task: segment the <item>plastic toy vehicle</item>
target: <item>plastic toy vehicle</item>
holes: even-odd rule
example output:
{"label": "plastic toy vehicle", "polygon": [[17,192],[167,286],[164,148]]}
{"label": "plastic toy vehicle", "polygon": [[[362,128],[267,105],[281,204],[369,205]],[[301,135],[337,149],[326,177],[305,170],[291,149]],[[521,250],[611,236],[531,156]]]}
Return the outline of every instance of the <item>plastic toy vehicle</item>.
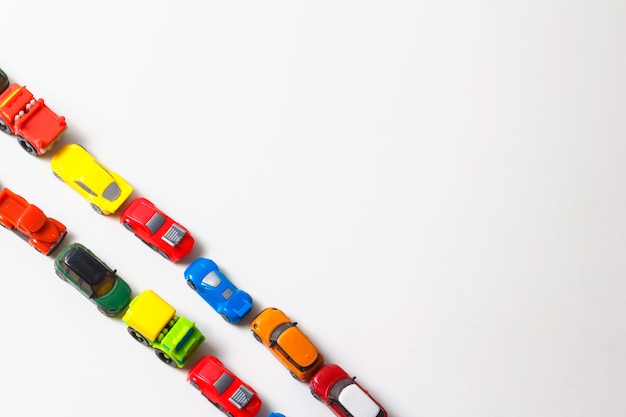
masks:
{"label": "plastic toy vehicle", "polygon": [[176,310],[152,290],[145,290],[131,301],[128,309],[122,318],[123,322],[128,326],[127,330],[133,338],[144,345],[152,347],[160,360],[171,366],[182,368],[196,349],[205,339],[204,335],[195,327],[195,323],[184,317],[175,316]]}
{"label": "plastic toy vehicle", "polygon": [[183,273],[189,287],[195,291],[217,312],[229,323],[236,324],[251,310],[253,303],[251,296],[246,292],[235,287],[229,280],[219,269],[215,262],[206,258],[198,258],[189,265]]}
{"label": "plastic toy vehicle", "polygon": [[132,193],[133,189],[122,177],[107,168],[86,151],[83,147],[77,144],[67,144],[53,155],[51,162],[52,172],[56,177],[67,184],[90,202],[93,209],[100,214],[108,215],[114,213]]}
{"label": "plastic toy vehicle", "polygon": [[224,413],[232,417],[255,417],[260,409],[262,404],[261,400],[253,389],[242,381],[230,371],[226,369],[220,360],[213,356],[204,356],[191,369],[188,373],[187,381],[198,390],[213,404]]}
{"label": "plastic toy vehicle", "polygon": [[280,309],[269,307],[260,312],[251,323],[251,329],[255,339],[265,345],[290,372],[293,377],[301,381],[308,381],[313,374],[323,365],[323,356],[304,333],[297,327],[297,323],[291,321]]}
{"label": "plastic toy vehicle", "polygon": [[387,413],[380,404],[375,401],[365,389],[364,389],[338,365],[332,364],[328,364],[319,369],[315,375],[310,380],[309,385],[312,395],[317,399],[327,404],[333,413],[340,417],[387,417]]}
{"label": "plastic toy vehicle", "polygon": [[66,227],[60,222],[54,219],[47,217],[37,206],[30,204],[22,197],[14,193],[6,187],[0,193],[0,225],[5,227],[14,231],[23,238],[38,251],[46,255],[50,254],[66,236]]}
{"label": "plastic toy vehicle", "polygon": [[190,233],[182,226],[158,209],[155,205],[145,198],[135,198],[124,211],[121,216],[120,221],[125,228],[133,233],[147,245],[167,259],[173,262],[177,262],[191,251],[194,244],[194,240]]}
{"label": "plastic toy vehicle", "polygon": [[26,87],[15,84],[9,85],[8,78],[5,73],[0,71],[0,131],[15,136],[18,142],[25,151],[35,156],[45,153],[59,139],[66,128],[65,118],[54,113],[45,103],[43,99],[35,99],[33,95]]}
{"label": "plastic toy vehicle", "polygon": [[1,69],[0,70],[0,93],[1,93],[7,89],[9,85],[9,81],[8,77],[5,72]]}
{"label": "plastic toy vehicle", "polygon": [[128,306],[132,296],[130,286],[91,251],[81,244],[77,243],[72,243],[62,250],[56,258],[54,265],[56,274],[62,279],[68,282],[96,304],[99,311],[108,316],[116,316]]}
{"label": "plastic toy vehicle", "polygon": [[283,414],[276,412],[272,412],[266,417],[286,417]]}

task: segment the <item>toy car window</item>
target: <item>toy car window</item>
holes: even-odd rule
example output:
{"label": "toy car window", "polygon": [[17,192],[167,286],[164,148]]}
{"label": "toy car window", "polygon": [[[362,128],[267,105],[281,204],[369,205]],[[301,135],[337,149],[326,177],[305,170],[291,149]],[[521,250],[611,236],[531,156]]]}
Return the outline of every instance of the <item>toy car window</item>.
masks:
{"label": "toy car window", "polygon": [[277,342],[278,339],[283,332],[289,328],[292,327],[292,323],[288,322],[280,325],[274,329],[270,335],[270,341]]}
{"label": "toy car window", "polygon": [[166,220],[164,216],[159,213],[154,213],[154,215],[150,218],[146,224],[146,226],[150,231],[153,235],[154,234],[159,230]]}
{"label": "toy car window", "polygon": [[107,272],[107,269],[100,262],[87,252],[79,248],[76,248],[68,253],[65,257],[64,262],[73,273],[73,276],[77,277],[77,279],[83,279],[92,285],[98,282],[104,278]]}
{"label": "toy car window", "polygon": [[87,296],[91,297],[93,294],[93,290],[91,286],[88,283],[81,279],[80,278],[77,282],[77,284]]}
{"label": "toy car window", "polygon": [[221,282],[221,280],[219,276],[213,271],[212,271],[203,278],[202,283],[214,288],[216,288]]}
{"label": "toy car window", "polygon": [[354,384],[354,381],[351,379],[343,379],[334,384],[329,393],[329,398],[330,398],[337,401],[339,398],[339,396],[344,389],[349,385]]}
{"label": "toy car window", "polygon": [[75,181],[76,184],[90,195],[97,196],[97,194],[81,181]]}
{"label": "toy car window", "polygon": [[111,274],[107,272],[107,273],[103,279],[97,283],[93,285],[93,290],[96,296],[100,297],[110,292],[113,287],[115,283],[115,277]]}
{"label": "toy car window", "polygon": [[219,395],[223,394],[230,385],[231,385],[234,380],[234,378],[230,375],[226,373],[223,373],[215,382],[213,385]]}
{"label": "toy car window", "polygon": [[232,289],[228,288],[222,292],[222,297],[226,300],[228,300],[233,294],[234,293]]}
{"label": "toy car window", "polygon": [[113,201],[117,199],[120,195],[121,194],[121,190],[117,183],[113,182],[107,186],[103,192],[103,197],[109,201]]}

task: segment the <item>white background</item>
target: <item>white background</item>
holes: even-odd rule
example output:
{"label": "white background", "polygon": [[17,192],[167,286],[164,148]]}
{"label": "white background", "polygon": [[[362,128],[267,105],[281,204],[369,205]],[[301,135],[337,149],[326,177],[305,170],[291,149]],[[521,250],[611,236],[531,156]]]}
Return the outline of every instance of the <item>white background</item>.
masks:
{"label": "white background", "polygon": [[[278,410],[288,417],[329,417],[333,414],[310,396],[307,385],[293,380],[279,362],[250,336],[249,317],[239,326],[230,326],[184,284],[183,269],[199,255],[215,260],[235,284],[255,297],[254,314],[269,305],[284,309],[328,358],[356,376],[394,417],[566,417],[626,416],[626,4],[622,1],[533,1],[254,1],[12,1],[2,4],[0,65],[13,81],[27,86],[69,122],[62,143],[77,142],[136,187],[133,197],[145,196],[192,231],[198,243],[192,255],[180,264],[169,264],[118,225],[119,215],[98,216],[80,196],[52,177],[49,162],[56,148],[38,159],[28,155],[9,137],[0,138],[0,182],[66,224],[70,232],[64,245],[78,240],[90,248],[129,281],[135,293],[152,287],[208,336],[198,356],[212,353],[257,390],[265,405],[259,417]],[[53,259],[40,255],[9,231],[0,233],[2,251],[0,413],[7,416],[222,415],[185,382],[186,371],[163,366],[152,352],[129,338],[121,320],[102,317],[91,303],[53,274]]]}

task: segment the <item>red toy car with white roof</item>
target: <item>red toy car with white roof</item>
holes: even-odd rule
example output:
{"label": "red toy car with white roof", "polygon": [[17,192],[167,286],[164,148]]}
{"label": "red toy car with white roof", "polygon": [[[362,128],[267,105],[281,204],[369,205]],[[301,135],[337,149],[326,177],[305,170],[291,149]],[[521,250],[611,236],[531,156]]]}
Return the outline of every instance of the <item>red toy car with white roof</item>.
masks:
{"label": "red toy car with white roof", "polygon": [[355,381],[355,377],[350,377],[340,366],[333,364],[326,364],[319,369],[309,382],[311,393],[315,398],[325,403],[331,410],[336,415],[340,417],[387,417],[387,413],[381,405],[372,398],[368,392]]}
{"label": "red toy car with white roof", "polygon": [[172,262],[176,262],[185,256],[192,250],[194,243],[194,239],[187,229],[176,222],[160,210],[151,202],[145,198],[141,197],[133,200],[120,216],[120,221],[125,228],[132,232],[140,239],[154,250]]}
{"label": "red toy car with white roof", "polygon": [[213,356],[207,355],[200,359],[190,370],[187,377],[188,382],[197,389],[213,404],[220,410],[227,415],[234,417],[252,417],[256,416],[260,409],[262,404],[261,400],[253,389],[242,381],[230,371],[226,369],[220,360]]}

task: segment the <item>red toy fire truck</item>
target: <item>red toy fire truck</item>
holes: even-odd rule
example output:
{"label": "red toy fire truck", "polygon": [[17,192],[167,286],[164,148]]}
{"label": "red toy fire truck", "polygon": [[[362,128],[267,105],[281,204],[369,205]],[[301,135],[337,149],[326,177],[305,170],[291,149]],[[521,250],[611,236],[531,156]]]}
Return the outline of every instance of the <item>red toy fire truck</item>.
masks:
{"label": "red toy fire truck", "polygon": [[[32,155],[36,156],[44,153],[53,146],[66,128],[65,118],[54,113],[45,103],[43,99],[35,99],[33,95],[26,87],[13,83],[0,92],[0,131],[15,136],[22,148]],[[3,80],[0,80],[0,89],[8,84],[8,78],[0,70]]]}

